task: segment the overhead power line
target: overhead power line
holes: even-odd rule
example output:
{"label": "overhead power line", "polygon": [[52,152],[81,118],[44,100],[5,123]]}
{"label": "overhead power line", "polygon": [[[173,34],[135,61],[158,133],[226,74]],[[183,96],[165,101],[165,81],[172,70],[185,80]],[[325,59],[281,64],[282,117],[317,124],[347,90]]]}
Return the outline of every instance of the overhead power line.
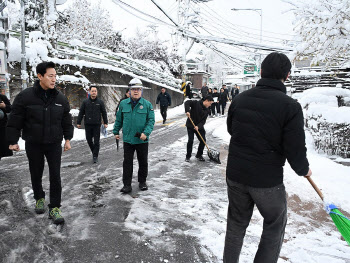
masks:
{"label": "overhead power line", "polygon": [[[127,6],[128,7],[142,14],[166,25],[171,27],[175,27],[175,26],[160,19],[146,13],[128,4],[127,4],[120,0],[112,0],[113,2],[121,7],[121,5]],[[143,19],[134,14],[129,11],[125,10],[128,12],[133,15],[139,17],[137,18]]]}
{"label": "overhead power line", "polygon": [[[240,46],[269,51],[292,51],[292,49],[287,47],[288,48],[280,47],[276,47],[264,44],[247,42],[239,41],[231,39],[214,36],[203,36],[184,29],[166,22],[160,19],[146,13],[128,4],[127,4],[120,0],[112,0],[114,3],[119,5],[119,6],[123,5],[136,11],[161,23],[170,27],[175,28],[183,35],[193,39],[196,41],[205,41],[203,40],[214,42],[222,43],[231,45],[236,46]],[[131,14],[138,17],[138,16],[128,11]],[[166,12],[162,10],[163,14],[164,13]],[[144,20],[146,19],[140,18]]]}

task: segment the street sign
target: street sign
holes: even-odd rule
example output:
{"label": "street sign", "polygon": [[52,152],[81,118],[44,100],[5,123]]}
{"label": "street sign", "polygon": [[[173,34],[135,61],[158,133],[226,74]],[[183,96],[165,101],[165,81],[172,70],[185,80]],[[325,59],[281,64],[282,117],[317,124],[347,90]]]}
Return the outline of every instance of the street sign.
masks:
{"label": "street sign", "polygon": [[0,11],[1,13],[6,6],[7,4],[7,1],[6,0],[0,4]]}
{"label": "street sign", "polygon": [[255,74],[253,73],[257,72],[257,66],[254,64],[248,64],[244,65],[244,74]]}

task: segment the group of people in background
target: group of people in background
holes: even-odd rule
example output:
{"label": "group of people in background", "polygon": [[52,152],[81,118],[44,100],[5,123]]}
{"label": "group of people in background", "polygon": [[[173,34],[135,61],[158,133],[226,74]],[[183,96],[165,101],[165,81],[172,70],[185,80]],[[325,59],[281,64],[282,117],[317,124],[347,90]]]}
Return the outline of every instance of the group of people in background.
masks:
{"label": "group of people in background", "polygon": [[[206,82],[201,89],[201,94],[204,101],[205,97],[209,95],[213,98],[213,102],[211,106],[209,107],[210,113],[209,111],[209,116],[213,117],[217,117],[225,114],[225,110],[227,103],[230,99],[229,92],[227,87],[224,83],[222,86],[219,91],[215,86],[213,89],[208,87]],[[232,99],[237,95],[239,94],[239,88],[236,83],[235,86],[231,91],[231,97]]]}
{"label": "group of people in background", "polygon": [[[263,230],[259,246],[254,261],[258,263],[269,262],[274,263],[278,261],[287,222],[287,204],[286,193],[283,181],[283,167],[287,159],[292,169],[300,176],[311,176],[311,172],[306,154],[303,111],[300,104],[287,95],[284,83],[290,75],[291,64],[287,56],[281,53],[273,52],[264,59],[261,66],[261,78],[255,87],[238,95],[240,89],[236,86],[231,92],[232,102],[228,111],[227,130],[231,136],[226,169],[226,178],[229,203],[228,207],[227,226],[223,259],[224,263],[238,263],[247,227],[251,220],[255,205],[264,219]],[[20,137],[24,138],[35,201],[35,212],[41,214],[45,212],[45,194],[42,184],[45,156],[49,167],[50,193],[49,216],[57,224],[64,222],[60,209],[62,192],[60,172],[62,149],[62,142],[64,138],[64,152],[71,149],[70,141],[74,132],[68,99],[55,88],[56,78],[55,64],[51,62],[44,62],[37,65],[36,70],[38,78],[33,87],[25,89],[16,96],[12,106],[4,95],[0,94],[0,111],[4,113],[12,112],[8,120],[4,116],[0,121],[0,131],[3,135],[5,125],[9,151],[19,151],[18,141]],[[138,177],[139,189],[143,191],[147,190],[149,136],[154,129],[155,118],[152,103],[142,98],[143,84],[138,78],[130,80],[129,88],[117,108],[113,132],[116,139],[120,140],[120,130],[123,130],[124,153],[123,166],[123,188],[119,191],[126,193],[132,192],[133,159],[135,150],[139,164]],[[230,95],[225,84],[218,91],[215,87],[212,91],[205,83],[201,90],[203,100],[187,100],[184,105],[187,118],[186,124],[188,135],[187,151],[185,161],[190,162],[195,133],[200,142],[196,155],[197,161],[204,161],[203,154],[205,139],[205,125],[208,115],[223,114]],[[99,140],[99,127],[102,123],[107,127],[108,121],[104,102],[97,97],[98,92],[96,87],[90,87],[90,96],[82,103],[78,119],[78,129],[84,116],[86,137],[94,162],[98,162]],[[171,104],[170,95],[163,88],[155,103],[160,104],[164,124],[167,117],[166,110]],[[2,157],[4,153],[4,145],[0,146]]]}

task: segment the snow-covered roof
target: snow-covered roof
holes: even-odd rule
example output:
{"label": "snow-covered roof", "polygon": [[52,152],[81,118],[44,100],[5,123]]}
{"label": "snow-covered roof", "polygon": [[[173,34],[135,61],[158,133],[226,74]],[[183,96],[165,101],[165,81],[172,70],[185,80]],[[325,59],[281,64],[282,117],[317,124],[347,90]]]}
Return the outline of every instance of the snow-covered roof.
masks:
{"label": "snow-covered roof", "polygon": [[[105,69],[115,71],[132,77],[136,77],[144,81],[182,93],[180,92],[178,80],[171,75],[154,69],[155,67],[146,62],[134,60],[124,55],[115,53],[109,50],[98,48],[86,45],[80,41],[72,41],[71,45],[67,43],[59,43],[58,52],[58,57],[52,58],[48,56],[48,48],[50,45],[47,41],[40,39],[36,41],[26,43],[26,57],[31,65],[35,65],[42,61],[47,61],[49,60],[62,65],[72,65],[80,67],[92,67]],[[21,57],[21,47],[20,42],[17,38],[10,37],[9,42],[9,61],[20,61]],[[65,59],[62,57],[69,57]]]}

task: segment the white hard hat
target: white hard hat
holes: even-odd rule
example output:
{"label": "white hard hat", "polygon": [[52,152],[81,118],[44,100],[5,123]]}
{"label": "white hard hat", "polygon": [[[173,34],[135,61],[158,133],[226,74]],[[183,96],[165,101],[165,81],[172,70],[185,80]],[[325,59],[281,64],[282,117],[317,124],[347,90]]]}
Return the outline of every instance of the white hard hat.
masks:
{"label": "white hard hat", "polygon": [[133,78],[129,83],[128,86],[131,88],[143,88],[143,86],[141,80],[137,78]]}
{"label": "white hard hat", "polygon": [[337,85],[336,83],[336,88],[342,88],[342,84],[338,83]]}

